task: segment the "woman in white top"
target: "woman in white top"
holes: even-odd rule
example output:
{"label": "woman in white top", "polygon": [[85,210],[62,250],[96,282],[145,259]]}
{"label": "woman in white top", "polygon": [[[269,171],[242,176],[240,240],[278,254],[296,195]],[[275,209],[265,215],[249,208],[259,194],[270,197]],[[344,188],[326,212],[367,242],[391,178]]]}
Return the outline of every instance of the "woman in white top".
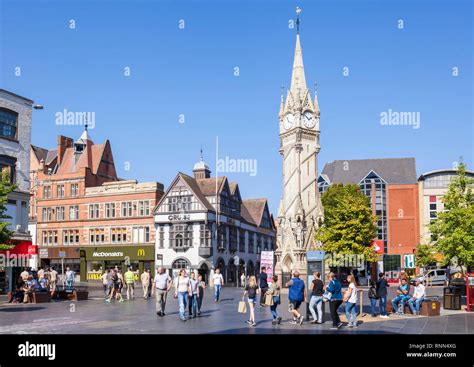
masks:
{"label": "woman in white top", "polygon": [[348,327],[357,328],[357,319],[356,306],[358,290],[356,286],[355,279],[354,275],[349,275],[347,278],[349,285],[348,289],[344,295],[344,300],[346,303],[345,308],[345,312],[346,318],[348,322]]}
{"label": "woman in white top", "polygon": [[182,321],[186,321],[186,317],[185,315],[188,296],[192,296],[192,293],[189,279],[186,275],[185,269],[180,269],[179,275],[176,279],[175,284],[175,298],[178,298],[179,308],[179,316]]}

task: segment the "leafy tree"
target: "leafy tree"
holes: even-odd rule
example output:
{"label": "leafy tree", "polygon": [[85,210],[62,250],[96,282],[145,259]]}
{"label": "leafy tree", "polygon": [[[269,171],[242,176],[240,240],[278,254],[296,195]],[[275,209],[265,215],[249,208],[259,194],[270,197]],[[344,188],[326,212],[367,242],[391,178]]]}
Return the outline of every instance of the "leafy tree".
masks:
{"label": "leafy tree", "polygon": [[376,235],[375,218],[372,213],[369,200],[361,191],[358,185],[352,184],[344,185],[340,184],[336,184],[329,187],[327,191],[321,197],[325,215],[324,224],[318,230],[316,234],[316,240],[323,242],[322,249],[328,253],[364,255],[367,261],[376,261],[376,253],[371,245]]}
{"label": "leafy tree", "polygon": [[434,252],[435,250],[433,246],[428,244],[420,244],[417,246],[416,255],[416,263],[417,265],[422,267],[426,267],[434,263],[436,263],[436,260],[434,256]]}
{"label": "leafy tree", "polygon": [[0,186],[0,250],[10,249],[14,247],[14,245],[9,245],[7,242],[11,239],[12,233],[8,228],[11,223],[5,220],[11,219],[11,216],[6,214],[6,205],[8,201],[8,194],[16,189],[16,185],[10,184],[10,177],[7,171],[3,171],[1,175]]}
{"label": "leafy tree", "polygon": [[458,165],[458,175],[451,180],[447,192],[442,199],[445,211],[438,213],[437,219],[430,225],[431,238],[436,250],[444,255],[444,265],[451,263],[456,263],[462,266],[468,266],[474,264],[474,197],[472,191],[473,180],[466,176],[466,167],[464,163]]}

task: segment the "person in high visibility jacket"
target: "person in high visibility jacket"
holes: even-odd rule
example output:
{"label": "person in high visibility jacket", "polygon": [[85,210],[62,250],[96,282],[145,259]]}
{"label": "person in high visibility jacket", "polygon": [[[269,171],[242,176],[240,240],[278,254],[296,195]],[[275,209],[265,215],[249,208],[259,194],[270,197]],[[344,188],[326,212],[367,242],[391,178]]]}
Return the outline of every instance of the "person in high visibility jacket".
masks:
{"label": "person in high visibility jacket", "polygon": [[131,297],[133,300],[134,296],[134,291],[135,275],[130,266],[125,274],[125,280],[127,291],[126,289],[127,295],[127,299],[128,301]]}

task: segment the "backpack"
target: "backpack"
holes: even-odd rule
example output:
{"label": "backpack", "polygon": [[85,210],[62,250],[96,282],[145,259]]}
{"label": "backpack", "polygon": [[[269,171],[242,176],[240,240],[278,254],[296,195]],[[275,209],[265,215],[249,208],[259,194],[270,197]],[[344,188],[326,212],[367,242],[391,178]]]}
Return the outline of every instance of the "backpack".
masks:
{"label": "backpack", "polygon": [[377,290],[375,287],[371,287],[368,292],[368,295],[369,299],[377,299],[379,298]]}

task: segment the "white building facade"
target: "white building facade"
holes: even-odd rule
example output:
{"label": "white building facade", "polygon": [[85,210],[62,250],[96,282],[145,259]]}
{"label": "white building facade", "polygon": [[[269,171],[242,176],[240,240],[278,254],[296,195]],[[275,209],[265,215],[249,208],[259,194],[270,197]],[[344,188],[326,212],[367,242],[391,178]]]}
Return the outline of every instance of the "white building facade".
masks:
{"label": "white building facade", "polygon": [[227,283],[235,283],[241,274],[254,275],[259,271],[261,251],[272,251],[275,246],[275,228],[266,199],[258,199],[242,200],[238,185],[234,183],[230,183],[226,177],[210,177],[210,170],[202,160],[193,167],[194,178],[182,173],[178,174],[154,210],[156,233],[155,253],[156,257],[155,266],[162,266],[175,276],[182,268],[202,275],[207,282],[216,267],[220,269]]}

